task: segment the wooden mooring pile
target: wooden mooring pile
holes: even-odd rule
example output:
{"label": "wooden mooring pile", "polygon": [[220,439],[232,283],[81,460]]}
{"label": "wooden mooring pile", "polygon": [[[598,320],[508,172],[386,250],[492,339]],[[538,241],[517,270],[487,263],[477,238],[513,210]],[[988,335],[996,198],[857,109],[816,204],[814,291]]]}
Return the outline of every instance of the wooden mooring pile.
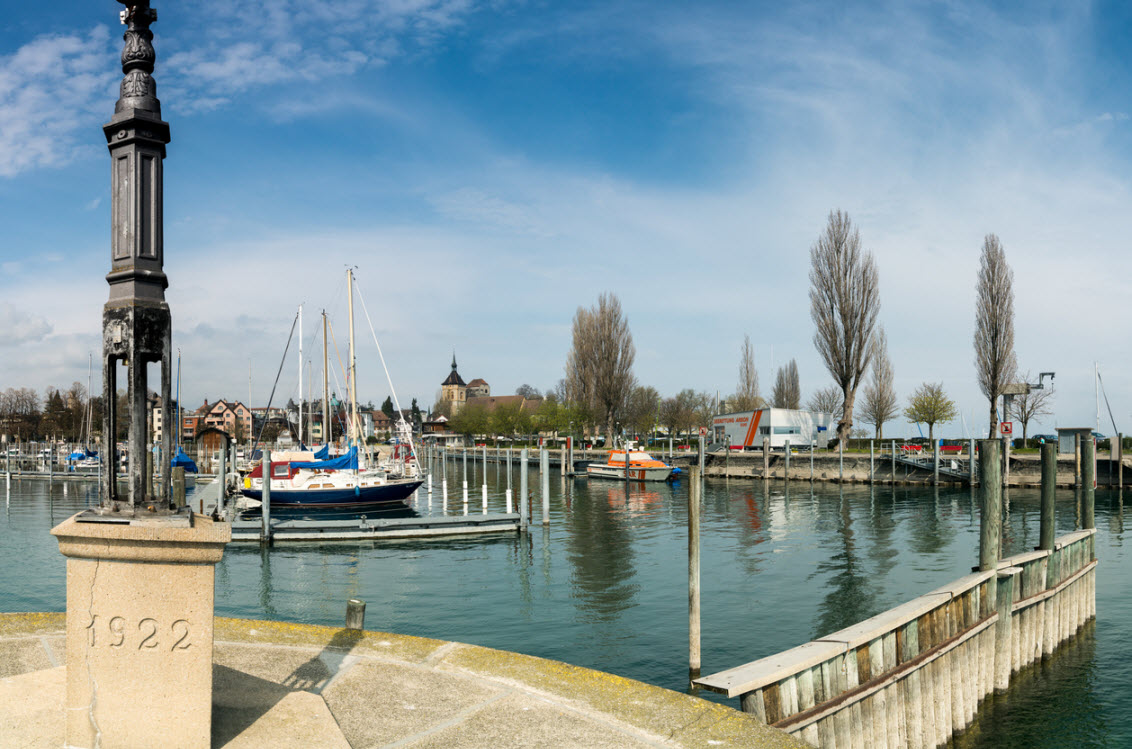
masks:
{"label": "wooden mooring pile", "polygon": [[972,722],[981,702],[991,694],[1006,692],[1012,675],[1028,665],[1048,657],[1095,615],[1095,533],[1093,475],[1084,476],[1082,529],[1055,539],[1054,533],[1055,446],[1044,446],[1040,544],[1036,550],[1000,559],[1001,519],[1000,444],[988,439],[980,445],[980,466],[983,481],[979,565],[973,573],[863,622],[776,655],[694,680],[697,686],[740,699],[741,709],[817,747],[939,747]]}

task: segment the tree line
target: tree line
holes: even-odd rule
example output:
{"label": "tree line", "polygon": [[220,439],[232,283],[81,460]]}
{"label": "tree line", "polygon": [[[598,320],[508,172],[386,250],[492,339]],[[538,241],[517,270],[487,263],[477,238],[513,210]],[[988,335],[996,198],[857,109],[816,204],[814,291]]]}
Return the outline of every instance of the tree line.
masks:
{"label": "tree line", "polygon": [[[0,392],[0,433],[8,435],[11,440],[26,441],[54,437],[76,442],[84,438],[90,431],[86,423],[88,407],[88,395],[85,385],[75,382],[66,390],[50,386],[45,389],[42,397],[32,388],[8,388]],[[97,406],[98,421],[101,417],[101,399],[97,397],[92,405]]]}
{"label": "tree line", "polygon": [[[873,253],[863,249],[859,232],[845,212],[831,211],[824,230],[810,249],[810,298],[814,346],[834,383],[815,391],[805,404],[810,411],[833,414],[837,421],[837,439],[843,442],[854,435],[854,417],[873,427],[876,438],[883,438],[883,425],[902,415],[911,423],[925,424],[932,440],[936,424],[950,422],[959,412],[940,382],[924,382],[909,395],[903,409],[896,392],[894,368],[881,318],[879,275]],[[640,386],[634,373],[635,348],[629,326],[616,294],[602,293],[593,307],[579,307],[574,317],[571,343],[557,407],[571,413],[571,423],[590,433],[643,433],[660,424],[676,435],[710,423],[714,413],[752,410],[768,406],[797,409],[803,406],[797,364],[793,359],[777,369],[769,400],[761,397],[758,373],[749,336],[743,338],[736,392],[720,399],[690,389],[662,399],[654,388]],[[1010,384],[1030,382],[1030,372],[1020,373],[1014,348],[1013,274],[998,236],[987,234],[982,245],[976,284],[974,347],[975,377],[989,404],[989,438],[997,434],[999,417],[998,402]],[[1031,421],[1051,413],[1053,390],[1036,389],[1015,397],[1005,417],[1019,420],[1025,439]]]}

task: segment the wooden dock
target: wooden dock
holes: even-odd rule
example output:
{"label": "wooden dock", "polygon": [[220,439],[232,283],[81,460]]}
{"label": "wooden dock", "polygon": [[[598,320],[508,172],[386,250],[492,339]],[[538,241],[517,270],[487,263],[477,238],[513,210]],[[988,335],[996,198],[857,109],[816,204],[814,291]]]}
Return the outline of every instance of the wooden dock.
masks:
{"label": "wooden dock", "polygon": [[[504,533],[518,533],[520,526],[519,513],[496,513],[492,514],[443,517],[387,518],[332,520],[292,519],[269,519],[270,533],[273,542],[314,542],[435,538]],[[232,521],[232,542],[260,542],[263,536],[262,522],[259,518]]]}

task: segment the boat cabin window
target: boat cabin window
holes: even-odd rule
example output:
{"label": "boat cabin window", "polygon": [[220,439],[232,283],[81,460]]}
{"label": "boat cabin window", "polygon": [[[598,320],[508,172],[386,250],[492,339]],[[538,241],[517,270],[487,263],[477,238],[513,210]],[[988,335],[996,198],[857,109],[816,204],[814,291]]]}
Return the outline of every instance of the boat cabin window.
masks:
{"label": "boat cabin window", "polygon": [[272,466],[272,476],[286,478],[289,476],[289,465],[284,463],[285,464],[277,464]]}

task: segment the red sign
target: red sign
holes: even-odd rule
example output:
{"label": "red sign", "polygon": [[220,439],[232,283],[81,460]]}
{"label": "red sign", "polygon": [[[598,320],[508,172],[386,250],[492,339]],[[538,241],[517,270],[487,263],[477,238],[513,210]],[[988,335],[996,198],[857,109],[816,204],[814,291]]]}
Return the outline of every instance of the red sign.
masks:
{"label": "red sign", "polygon": [[708,432],[708,428],[703,426],[702,426],[700,427],[699,428],[699,433],[700,437],[707,436]]}
{"label": "red sign", "polygon": [[1001,434],[1005,435],[1012,434],[1012,422],[1000,422],[1000,430]]}

